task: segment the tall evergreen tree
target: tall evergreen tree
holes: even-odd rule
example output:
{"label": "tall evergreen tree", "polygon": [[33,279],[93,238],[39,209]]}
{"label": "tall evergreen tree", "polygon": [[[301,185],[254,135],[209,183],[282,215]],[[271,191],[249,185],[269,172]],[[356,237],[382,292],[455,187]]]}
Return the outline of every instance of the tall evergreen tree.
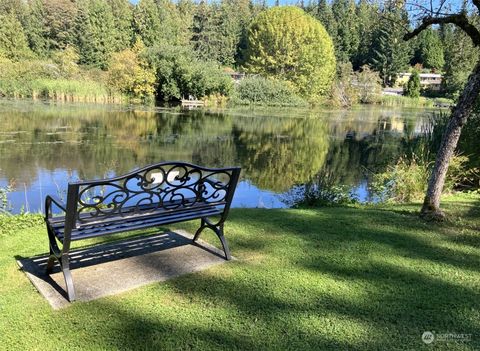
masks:
{"label": "tall evergreen tree", "polygon": [[196,6],[193,0],[177,0],[177,7],[180,18],[180,20],[183,25],[183,32],[182,41],[188,44],[191,41],[192,37],[193,18]]}
{"label": "tall evergreen tree", "polygon": [[369,62],[372,67],[380,73],[384,85],[394,85],[398,73],[405,69],[408,65],[411,53],[410,45],[403,40],[404,28],[408,23],[408,16],[403,9],[394,8],[393,10],[386,9],[384,14],[383,12],[379,26],[375,31],[373,35],[374,38]]}
{"label": "tall evergreen tree", "polygon": [[20,22],[13,12],[6,14],[0,14],[0,57],[5,57],[11,60],[16,61],[29,57],[31,53],[28,46],[28,42],[22,26]]}
{"label": "tall evergreen tree", "polygon": [[26,4],[24,1],[20,0],[0,0],[0,14],[2,15],[13,14],[23,25],[25,14],[26,16],[27,11]]}
{"label": "tall evergreen tree", "polygon": [[133,18],[133,8],[128,0],[107,0],[108,4],[110,5],[113,16],[115,28],[115,51],[119,51],[128,48],[133,42],[133,30],[132,26]]}
{"label": "tall evergreen tree", "polygon": [[421,88],[419,72],[416,70],[414,70],[407,83],[405,90],[405,95],[412,98],[418,98],[420,95]]}
{"label": "tall evergreen tree", "polygon": [[357,51],[359,43],[358,23],[355,4],[354,0],[334,0],[332,4],[332,9],[337,25],[337,34],[335,38],[336,57],[338,62],[349,62]]}
{"label": "tall evergreen tree", "polygon": [[114,51],[116,46],[116,34],[115,24],[111,8],[105,0],[83,0],[78,3],[78,12],[75,24],[76,43],[80,57],[80,63],[106,69],[111,55]]}
{"label": "tall evergreen tree", "polygon": [[335,43],[337,34],[337,23],[335,18],[331,7],[326,0],[319,0],[317,5],[316,10],[314,15],[323,25]]}
{"label": "tall evergreen tree", "polygon": [[444,68],[445,72],[443,82],[443,87],[448,96],[455,98],[457,97],[467,81],[468,77],[474,68],[475,64],[480,58],[480,50],[476,47],[474,45],[471,39],[460,29],[452,25],[445,25],[441,27],[441,33],[445,55],[445,64]]}
{"label": "tall evergreen tree", "polygon": [[43,0],[33,0],[28,3],[28,14],[26,23],[25,27],[30,47],[37,55],[42,56],[47,56],[50,50],[50,41],[48,37],[49,33],[49,28],[45,22],[46,14],[46,10],[44,5]]}
{"label": "tall evergreen tree", "polygon": [[162,25],[160,19],[160,15],[158,9],[154,0],[140,0],[135,7],[134,12],[134,20],[135,34],[139,36],[145,45],[145,46],[149,47],[157,45],[161,42],[159,35],[162,31]]}
{"label": "tall evergreen tree", "polygon": [[157,33],[158,39],[162,44],[179,45],[184,45],[188,44],[188,34],[187,36],[188,29],[182,21],[182,17],[176,5],[169,0],[157,0],[158,13],[161,25],[160,32]]}
{"label": "tall evergreen tree", "polygon": [[246,29],[251,18],[248,0],[222,0],[220,4],[218,26],[219,24],[218,32],[221,34],[218,38],[218,46],[217,50],[218,54],[216,60],[222,64],[229,66],[233,66],[236,62],[236,58],[241,60],[241,46],[245,47],[246,43]]}
{"label": "tall evergreen tree", "polygon": [[219,25],[219,19],[216,13],[217,4],[209,4],[205,1],[202,0],[197,6],[193,17],[192,36],[192,45],[199,58],[206,60],[217,59],[218,55],[217,49],[220,41],[218,29]]}
{"label": "tall evergreen tree", "polygon": [[358,69],[368,63],[370,52],[373,42],[373,35],[379,23],[378,8],[379,6],[366,0],[360,0],[356,9],[358,25],[359,44],[357,49],[352,58],[352,62],[354,69]]}
{"label": "tall evergreen tree", "polygon": [[421,33],[417,39],[418,44],[418,48],[415,56],[418,60],[418,63],[420,63],[426,68],[438,70],[442,69],[445,63],[444,56],[444,51],[443,44],[437,31],[430,28]]}

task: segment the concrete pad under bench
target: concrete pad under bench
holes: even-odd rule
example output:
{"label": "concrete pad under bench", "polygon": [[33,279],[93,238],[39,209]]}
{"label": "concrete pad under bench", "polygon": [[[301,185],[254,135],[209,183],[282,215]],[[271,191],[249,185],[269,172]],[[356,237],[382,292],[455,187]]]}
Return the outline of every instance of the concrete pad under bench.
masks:
{"label": "concrete pad under bench", "polygon": [[[212,266],[227,262],[222,251],[200,240],[192,245],[192,235],[183,231],[177,231],[148,236],[138,237],[71,251],[70,256],[70,265],[78,301],[88,301],[130,290],[134,288],[206,269]],[[47,300],[54,309],[59,309],[69,305],[67,298],[64,279],[57,262],[54,271],[50,276],[45,273],[47,255],[28,258],[21,258],[16,261],[36,288]]]}

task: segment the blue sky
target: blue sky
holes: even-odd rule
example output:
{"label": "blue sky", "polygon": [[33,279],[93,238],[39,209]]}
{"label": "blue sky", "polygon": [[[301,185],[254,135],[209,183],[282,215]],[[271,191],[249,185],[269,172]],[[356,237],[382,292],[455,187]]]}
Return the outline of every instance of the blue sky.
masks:
{"label": "blue sky", "polygon": [[[457,8],[457,9],[461,7],[462,5],[462,0],[447,0],[448,4],[450,4],[453,9]],[[292,5],[296,4],[301,0],[281,0],[278,2],[282,5]],[[430,0],[425,1],[425,0],[413,0],[407,1],[409,3],[414,3],[416,2],[426,4],[427,6],[430,4]],[[267,0],[267,4],[271,6],[275,4],[275,0]],[[134,4],[138,3],[139,0],[130,0],[131,3]],[[440,0],[433,0],[433,4],[438,4]],[[304,0],[305,4],[306,4],[311,0]],[[195,2],[199,2],[199,0],[194,0]],[[329,4],[332,0],[328,0]],[[255,0],[260,2],[262,0]],[[318,0],[312,0],[315,2]]]}

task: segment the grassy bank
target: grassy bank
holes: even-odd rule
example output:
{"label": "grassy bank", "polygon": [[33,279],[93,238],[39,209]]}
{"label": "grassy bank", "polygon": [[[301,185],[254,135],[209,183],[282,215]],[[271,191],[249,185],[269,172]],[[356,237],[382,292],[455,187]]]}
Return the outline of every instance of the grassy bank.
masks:
{"label": "grassy bank", "polygon": [[[0,236],[0,344],[10,350],[54,349],[87,350],[158,350],[169,349],[236,350],[284,350],[414,350],[430,349],[443,350],[472,350],[480,348],[480,233],[480,195],[463,195],[446,198],[444,204],[451,221],[439,224],[425,223],[417,218],[418,205],[358,207],[333,207],[317,209],[280,210],[234,209],[226,229],[236,261],[167,282],[155,284],[115,296],[87,303],[75,303],[65,310],[53,311],[18,269],[13,256],[29,256],[45,252],[47,247],[46,235],[40,218],[20,217],[0,223],[0,228],[11,228]],[[469,341],[438,341],[431,345],[424,345],[420,337],[424,332],[472,334]],[[193,222],[187,229],[194,230]]]}
{"label": "grassy bank", "polygon": [[89,80],[59,79],[48,79],[39,79],[23,81],[0,79],[0,96],[11,98],[49,99],[54,101],[69,102],[104,103],[120,103],[126,99],[119,94],[113,94],[101,83]]}
{"label": "grassy bank", "polygon": [[394,107],[430,108],[435,107],[445,107],[454,103],[451,99],[443,98],[425,98],[427,97],[412,98],[404,96],[382,95],[379,102],[380,105]]}

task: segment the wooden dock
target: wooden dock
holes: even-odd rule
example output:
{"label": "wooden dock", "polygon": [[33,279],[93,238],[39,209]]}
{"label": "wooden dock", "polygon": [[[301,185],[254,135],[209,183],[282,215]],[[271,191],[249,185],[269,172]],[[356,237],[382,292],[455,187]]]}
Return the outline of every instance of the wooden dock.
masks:
{"label": "wooden dock", "polygon": [[205,104],[205,102],[201,100],[192,100],[182,99],[181,102],[182,107],[194,108],[195,107],[203,107]]}

